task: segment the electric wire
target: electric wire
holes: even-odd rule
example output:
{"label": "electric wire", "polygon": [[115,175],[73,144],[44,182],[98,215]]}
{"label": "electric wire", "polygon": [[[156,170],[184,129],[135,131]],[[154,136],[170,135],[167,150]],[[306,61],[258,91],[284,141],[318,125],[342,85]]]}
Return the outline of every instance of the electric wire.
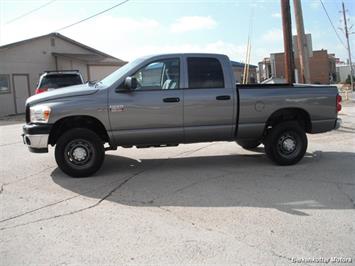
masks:
{"label": "electric wire", "polygon": [[125,0],[107,9],[101,11],[97,13],[86,18],[80,20],[76,22],[60,28],[54,31],[57,32],[64,30],[68,28],[76,25],[83,22],[93,18],[104,13],[109,11],[130,1],[131,0]]}
{"label": "electric wire", "polygon": [[334,25],[324,4],[322,0],[319,0],[328,19],[338,39],[347,51],[347,48],[344,42],[339,35],[339,34]]}
{"label": "electric wire", "polygon": [[50,1],[40,6],[25,13],[8,21],[4,23],[6,25],[14,22],[35,12],[51,4],[56,1],[58,0],[53,0],[51,1]]}

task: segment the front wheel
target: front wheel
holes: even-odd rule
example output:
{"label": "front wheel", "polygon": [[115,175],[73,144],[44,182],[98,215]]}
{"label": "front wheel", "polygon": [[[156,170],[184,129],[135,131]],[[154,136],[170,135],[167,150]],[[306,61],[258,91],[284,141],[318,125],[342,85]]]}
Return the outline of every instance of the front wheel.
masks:
{"label": "front wheel", "polygon": [[291,165],[295,164],[301,160],[306,152],[308,143],[306,133],[296,121],[291,121],[278,124],[272,128],[266,138],[264,143],[265,147],[265,151],[269,158],[276,163],[280,165]]}
{"label": "front wheel", "polygon": [[101,166],[103,162],[105,153],[103,143],[99,136],[91,130],[83,128],[75,128],[77,129],[72,129],[64,133],[57,141],[55,151],[55,159],[60,169],[65,173],[73,177],[85,177],[94,174]]}

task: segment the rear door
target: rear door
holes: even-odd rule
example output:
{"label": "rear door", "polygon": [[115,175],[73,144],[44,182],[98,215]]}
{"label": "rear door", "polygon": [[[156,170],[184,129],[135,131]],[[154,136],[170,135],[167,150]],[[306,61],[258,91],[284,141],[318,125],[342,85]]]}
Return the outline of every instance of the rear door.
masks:
{"label": "rear door", "polygon": [[187,56],[185,60],[187,68],[187,76],[188,82],[187,87],[184,91],[184,130],[185,142],[224,140],[231,139],[234,135],[235,121],[234,117],[235,87],[231,87],[230,74],[223,70],[228,68],[222,66],[223,58],[203,56]]}

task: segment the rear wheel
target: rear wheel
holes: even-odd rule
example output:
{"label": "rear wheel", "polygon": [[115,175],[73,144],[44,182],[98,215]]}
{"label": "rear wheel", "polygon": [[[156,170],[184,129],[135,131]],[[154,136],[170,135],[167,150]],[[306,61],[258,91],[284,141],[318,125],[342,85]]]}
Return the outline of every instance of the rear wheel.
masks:
{"label": "rear wheel", "polygon": [[288,122],[283,122],[273,127],[266,137],[264,144],[265,144],[265,151],[269,158],[279,165],[290,165],[295,164],[301,160],[306,152],[308,143],[306,134],[304,130],[296,121],[290,121]]}
{"label": "rear wheel", "polygon": [[94,174],[101,166],[103,162],[105,153],[103,143],[99,136],[91,130],[83,128],[75,128],[77,129],[72,129],[64,133],[57,141],[55,151],[55,159],[60,169],[65,173],[73,177],[85,177]]}
{"label": "rear wheel", "polygon": [[236,141],[238,145],[239,145],[243,148],[247,150],[254,149],[260,145],[261,143],[260,141],[256,140],[240,140]]}

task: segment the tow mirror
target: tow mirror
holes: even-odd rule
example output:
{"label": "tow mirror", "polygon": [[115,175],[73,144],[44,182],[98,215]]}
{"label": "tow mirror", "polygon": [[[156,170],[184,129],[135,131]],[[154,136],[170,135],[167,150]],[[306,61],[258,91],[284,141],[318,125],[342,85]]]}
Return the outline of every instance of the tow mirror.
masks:
{"label": "tow mirror", "polygon": [[125,81],[124,82],[124,88],[127,90],[133,90],[137,88],[137,79],[134,77],[126,77]]}
{"label": "tow mirror", "polygon": [[133,90],[137,88],[137,79],[134,77],[126,77],[123,83],[121,83],[121,85],[114,90],[117,92],[127,92]]}

